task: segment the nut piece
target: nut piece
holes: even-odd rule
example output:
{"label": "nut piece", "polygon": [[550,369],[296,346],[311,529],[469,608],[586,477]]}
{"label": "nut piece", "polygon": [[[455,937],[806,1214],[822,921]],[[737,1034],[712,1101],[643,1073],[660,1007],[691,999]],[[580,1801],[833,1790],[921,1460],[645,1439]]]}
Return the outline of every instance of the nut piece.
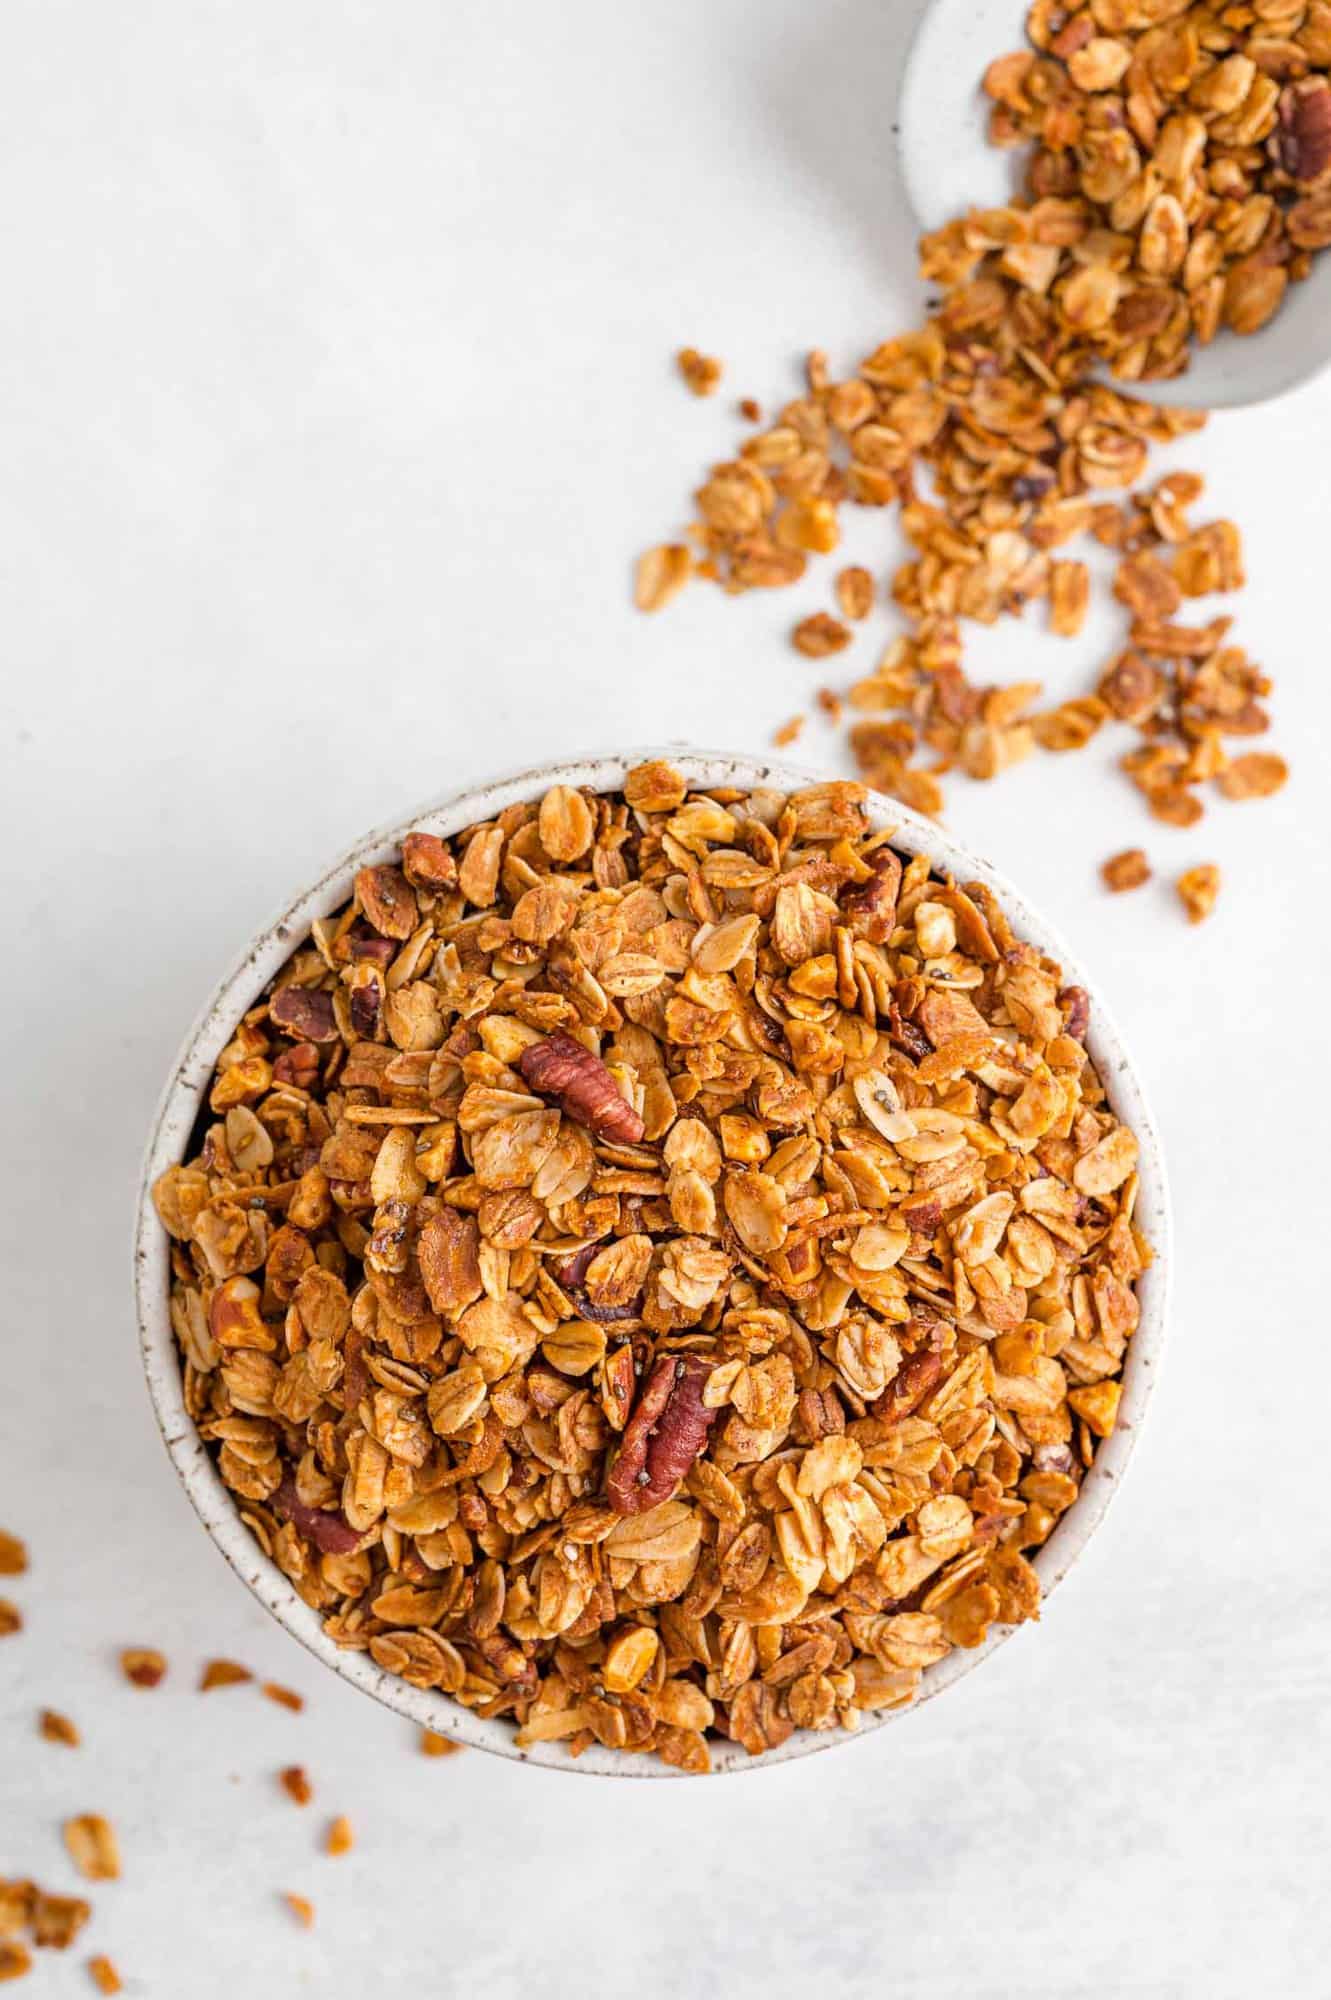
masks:
{"label": "nut piece", "polygon": [[167,1670],[167,1662],[164,1654],[153,1648],[127,1648],[120,1653],[120,1664],[125,1677],[135,1686],[146,1689],[157,1686],[164,1677]]}
{"label": "nut piece", "polygon": [[645,1512],[672,1497],[704,1446],[717,1410],[704,1407],[703,1393],[711,1373],[710,1364],[695,1357],[665,1354],[656,1361],[640,1400],[629,1421],[607,1483],[607,1499],[617,1513],[628,1515]]}
{"label": "nut piece", "polygon": [[89,1880],[107,1880],[120,1878],[121,1866],[117,1839],[111,1823],[100,1814],[83,1814],[64,1822],[63,1833],[66,1846],[76,1868]]}
{"label": "nut piece", "polygon": [[1331,85],[1324,76],[1306,77],[1287,86],[1281,95],[1279,109],[1279,148],[1281,164],[1289,175],[1304,188],[1310,187],[1331,173]]}
{"label": "nut piece", "polygon": [[208,1691],[216,1687],[240,1684],[253,1679],[251,1671],[238,1663],[224,1659],[214,1659],[207,1662],[203,1668],[199,1684],[200,1691]]}
{"label": "nut piece", "polygon": [[0,1638],[11,1636],[22,1630],[23,1620],[18,1607],[8,1599],[0,1598]]}
{"label": "nut piece", "polygon": [[1215,864],[1203,864],[1186,871],[1177,878],[1176,888],[1191,924],[1199,924],[1211,915],[1217,900],[1221,884],[1221,871]]}
{"label": "nut piece", "polygon": [[26,1546],[19,1538],[0,1530],[0,1575],[16,1575],[24,1573],[28,1567],[28,1556]]}
{"label": "nut piece", "polygon": [[286,985],[273,994],[269,1002],[269,1017],[273,1024],[286,1034],[314,1043],[331,1043],[338,1039],[332,995],[326,991]]}
{"label": "nut piece", "polygon": [[678,352],[677,363],[681,375],[690,390],[698,397],[713,394],[721,379],[723,371],[720,360],[704,355],[694,348],[686,347]]}
{"label": "nut piece", "polygon": [[1102,864],[1101,873],[1106,886],[1113,892],[1120,893],[1132,890],[1145,884],[1151,878],[1151,869],[1145,851],[1139,848],[1131,848],[1112,856]]}
{"label": "nut piece", "polygon": [[295,1804],[302,1807],[307,1806],[313,1799],[313,1788],[303,1767],[296,1765],[285,1767],[279,1774],[279,1781],[283,1789]]}
{"label": "nut piece", "polygon": [[81,1740],[79,1732],[73,1721],[61,1713],[50,1709],[42,1709],[39,1718],[39,1732],[45,1740],[69,1747],[78,1747]]}
{"label": "nut piece", "polygon": [[275,1511],[310,1539],[325,1555],[348,1555],[359,1546],[361,1536],[338,1511],[311,1508],[300,1500],[294,1477],[288,1476],[281,1483],[271,1497],[271,1505]]}
{"label": "nut piece", "polygon": [[522,1050],[517,1066],[534,1091],[557,1099],[563,1112],[597,1136],[617,1144],[635,1144],[643,1138],[644,1126],[640,1115],[625,1101],[606,1065],[562,1029]]}

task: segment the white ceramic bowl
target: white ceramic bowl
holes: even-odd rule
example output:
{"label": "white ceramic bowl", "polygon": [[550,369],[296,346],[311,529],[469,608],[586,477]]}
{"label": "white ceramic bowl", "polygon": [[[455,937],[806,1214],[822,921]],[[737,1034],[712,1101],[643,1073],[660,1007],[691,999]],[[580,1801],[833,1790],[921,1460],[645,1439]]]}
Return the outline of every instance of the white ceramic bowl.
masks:
{"label": "white ceramic bowl", "polygon": [[[982,93],[981,78],[993,58],[1027,46],[1025,23],[1029,0],[926,0],[902,71],[897,116],[902,180],[921,229],[931,231],[971,208],[1001,207],[1012,197],[1015,170],[1026,154],[993,148],[986,140],[990,102]],[[1113,384],[1126,393],[1157,404],[1212,409],[1260,404],[1312,380],[1331,363],[1331,256],[1321,256],[1306,279],[1290,288],[1278,314],[1255,338],[1222,331],[1209,346],[1195,348],[1187,373],[1157,382]]]}
{"label": "white ceramic bowl", "polygon": [[[377,1667],[368,1654],[339,1650],[322,1632],[320,1620],[251,1536],[184,1406],[181,1371],[168,1311],[169,1247],[149,1196],[154,1179],[183,1156],[218,1056],[246,1011],[308,933],[311,922],[347,902],[358,868],[395,858],[404,834],[415,826],[445,836],[520,802],[540,797],[554,783],[613,792],[633,764],[665,756],[696,786],[769,786],[786,792],[820,780],[820,775],[779,761],[659,747],[523,772],[440,799],[365,837],[287,906],[230,970],[187,1037],[170,1075],[148,1146],[137,1219],[135,1281],[142,1354],[148,1385],[167,1449],[202,1524],[234,1570],[288,1632],[345,1680],[416,1722],[472,1746],[528,1762],[601,1775],[663,1778],[681,1775],[652,1759],[594,1747],[574,1762],[558,1743],[518,1751],[510,1723],[480,1718],[441,1693],[417,1690]],[[1169,1202],[1158,1134],[1132,1065],[1097,991],[1046,924],[989,864],[945,836],[937,826],[881,795],[870,794],[874,817],[897,828],[896,845],[923,854],[961,881],[982,880],[1000,897],[1017,933],[1060,961],[1069,977],[1087,987],[1092,1003],[1087,1043],[1119,1115],[1136,1131],[1141,1146],[1138,1218],[1157,1255],[1140,1284],[1141,1321],[1129,1347],[1118,1426],[1099,1449],[1076,1502],[1034,1559],[1046,1598],[1061,1580],[1103,1517],[1128,1461],[1155,1380],[1165,1331],[1171,1258]],[[715,1771],[740,1770],[854,1742],[857,1735],[800,1732],[758,1761],[725,1740],[712,1745]],[[930,1700],[971,1670],[1011,1635],[1002,1627],[974,1652],[955,1651],[925,1674],[919,1701]],[[866,1718],[860,1736],[898,1717]]]}

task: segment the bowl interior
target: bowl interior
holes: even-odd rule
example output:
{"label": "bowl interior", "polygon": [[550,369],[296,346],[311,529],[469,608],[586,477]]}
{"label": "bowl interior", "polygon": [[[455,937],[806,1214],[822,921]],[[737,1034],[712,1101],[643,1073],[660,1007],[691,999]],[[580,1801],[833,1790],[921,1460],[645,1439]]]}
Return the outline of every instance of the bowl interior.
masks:
{"label": "bowl interior", "polygon": [[[633,765],[655,757],[667,758],[696,787],[766,787],[788,793],[826,777],[790,764],[721,753],[651,747],[522,772],[438,800],[367,836],[333,865],[259,936],[223,980],[187,1037],[164,1092],[148,1147],[139,1201],[135,1249],[135,1284],[143,1364],[163,1439],[197,1514],[231,1567],[288,1631],[342,1677],[415,1722],[473,1746],[525,1762],[600,1775],[665,1778],[683,1775],[651,1759],[594,1746],[574,1762],[559,1743],[518,1750],[510,1723],[482,1718],[441,1693],[412,1688],[364,1654],[338,1649],[324,1633],[320,1621],[249,1533],[185,1407],[181,1372],[168,1310],[169,1247],[149,1195],[154,1180],[184,1155],[217,1059],[240,1019],[306,935],[312,922],[346,903],[358,868],[395,857],[405,831],[417,828],[446,836],[560,784],[613,792]],[[1050,928],[992,866],[895,801],[870,792],[869,805],[876,824],[896,828],[895,843],[964,881],[984,880],[1000,898],[1016,933],[1062,963],[1067,978],[1086,987],[1092,1003],[1087,1045],[1119,1116],[1135,1130],[1140,1143],[1138,1218],[1156,1257],[1138,1285],[1142,1319],[1127,1352],[1118,1425],[1098,1451],[1076,1502],[1032,1560],[1048,1598],[1102,1518],[1129,1458],[1153,1386],[1164,1331],[1171,1260],[1169,1203],[1158,1134],[1135,1073],[1099,994]],[[841,1731],[800,1732],[758,1760],[724,1739],[711,1744],[714,1772],[749,1769],[858,1740]],[[925,1673],[916,1705],[935,1697],[1008,1640],[1014,1628],[1004,1627],[971,1652],[954,1651]],[[899,1711],[866,1718],[858,1736],[898,1719]]]}

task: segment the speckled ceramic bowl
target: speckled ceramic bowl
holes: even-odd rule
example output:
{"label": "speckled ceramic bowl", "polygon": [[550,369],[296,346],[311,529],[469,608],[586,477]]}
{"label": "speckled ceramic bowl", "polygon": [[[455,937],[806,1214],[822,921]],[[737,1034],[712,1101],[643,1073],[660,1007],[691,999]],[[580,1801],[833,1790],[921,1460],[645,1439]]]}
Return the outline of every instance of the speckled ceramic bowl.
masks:
{"label": "speckled ceramic bowl", "polygon": [[[600,1775],[665,1778],[681,1775],[650,1758],[593,1747],[574,1763],[558,1743],[519,1751],[511,1724],[481,1718],[440,1693],[418,1690],[378,1668],[368,1654],[340,1650],[323,1634],[320,1621],[252,1538],[187,1413],[168,1307],[168,1241],[150,1200],[151,1183],[184,1154],[216,1061],[243,1016],[318,918],[346,903],[358,868],[395,858],[404,833],[415,826],[445,836],[517,803],[537,798],[552,784],[616,791],[630,766],[655,756],[667,757],[697,786],[771,787],[789,791],[819,780],[817,773],[756,758],[658,747],[526,771],[436,801],[363,839],[293,900],[228,973],[188,1035],[166,1088],[149,1143],[136,1221],[135,1282],[143,1363],[163,1438],[191,1502],[217,1548],[275,1618],[317,1658],[353,1685],[418,1723],[472,1746],[533,1763]],[[1157,1255],[1140,1284],[1141,1321],[1129,1348],[1118,1426],[1097,1454],[1077,1500],[1034,1560],[1047,1598],[1101,1521],[1130,1457],[1158,1369],[1166,1322],[1171,1261],[1169,1201],[1158,1135],[1136,1074],[1095,987],[1044,921],[988,863],[944,835],[938,827],[885,797],[870,796],[875,819],[898,828],[896,845],[920,853],[961,880],[983,880],[999,895],[1016,932],[1055,958],[1092,996],[1087,1043],[1119,1115],[1136,1130],[1141,1146],[1138,1218]],[[723,1739],[712,1745],[716,1772],[749,1769],[855,1741],[899,1718],[891,1714],[867,1719],[859,1734],[800,1732],[758,1761]],[[920,1702],[937,1697],[1012,1636],[1002,1627],[980,1649],[954,1652],[924,1674]]]}

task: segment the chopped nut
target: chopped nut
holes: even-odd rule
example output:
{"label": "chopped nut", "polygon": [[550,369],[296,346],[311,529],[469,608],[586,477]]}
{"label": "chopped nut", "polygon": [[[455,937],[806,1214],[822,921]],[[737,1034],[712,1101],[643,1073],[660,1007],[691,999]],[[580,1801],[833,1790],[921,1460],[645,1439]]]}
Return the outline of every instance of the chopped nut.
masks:
{"label": "chopped nut", "polygon": [[1191,924],[1197,924],[1209,917],[1217,900],[1221,884],[1220,869],[1213,864],[1203,864],[1186,871],[1178,877],[1176,888]]}
{"label": "chopped nut", "polygon": [[120,1663],[125,1677],[135,1686],[146,1689],[157,1686],[164,1677],[167,1669],[166,1658],[159,1650],[148,1648],[127,1648],[120,1653]]}
{"label": "chopped nut", "polygon": [[1129,891],[1145,884],[1151,878],[1151,869],[1145,852],[1139,848],[1132,848],[1117,854],[1104,862],[1101,871],[1103,879],[1110,890],[1116,892]]}
{"label": "chopped nut", "polygon": [[39,1722],[40,1733],[45,1740],[69,1747],[78,1747],[81,1740],[77,1727],[70,1719],[59,1712],[44,1708],[40,1713]]}
{"label": "chopped nut", "polygon": [[111,1823],[101,1815],[86,1814],[72,1818],[64,1823],[63,1832],[65,1843],[76,1868],[89,1880],[117,1879],[121,1871],[118,1843]]}
{"label": "chopped nut", "polygon": [[279,1782],[293,1802],[299,1806],[307,1806],[313,1799],[313,1789],[304,1768],[297,1765],[286,1767],[279,1773]]}
{"label": "chopped nut", "polygon": [[200,1691],[208,1691],[214,1688],[249,1682],[253,1677],[251,1671],[238,1663],[225,1659],[215,1659],[207,1662],[202,1672],[199,1685]]}

